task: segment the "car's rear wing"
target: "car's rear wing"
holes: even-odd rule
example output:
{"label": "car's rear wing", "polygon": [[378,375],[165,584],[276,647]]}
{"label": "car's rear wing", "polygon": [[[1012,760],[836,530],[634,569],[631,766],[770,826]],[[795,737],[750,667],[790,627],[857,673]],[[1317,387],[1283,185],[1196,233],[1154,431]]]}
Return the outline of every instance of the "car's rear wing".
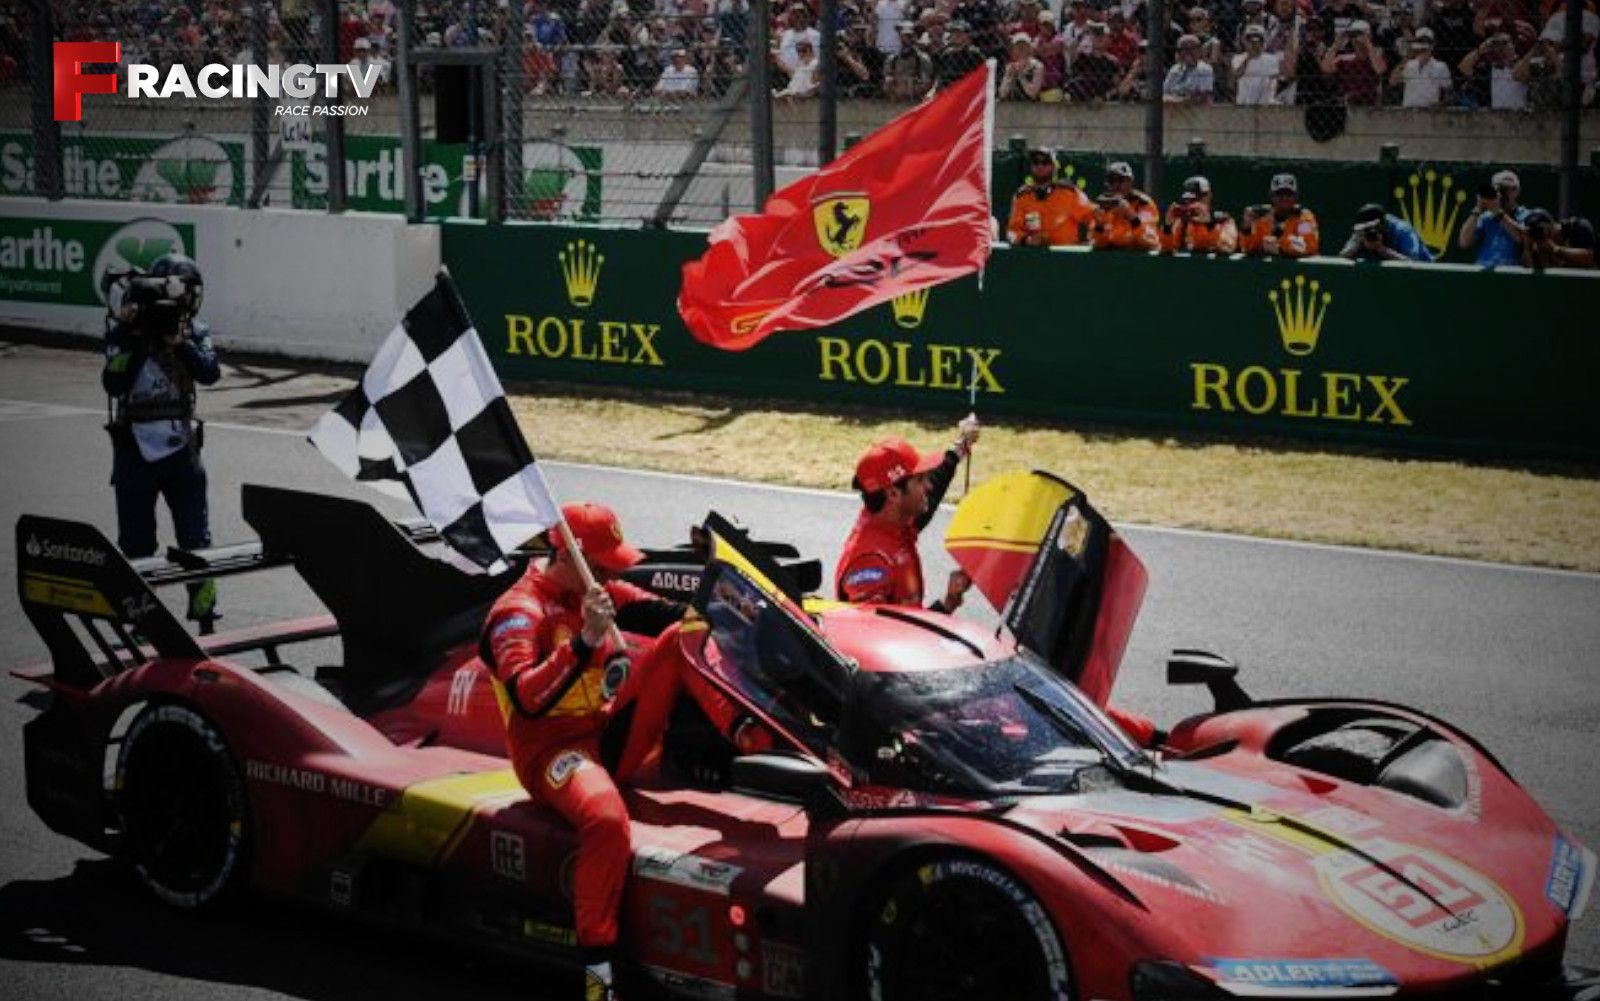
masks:
{"label": "car's rear wing", "polygon": [[[87,688],[132,664],[146,659],[145,644],[164,657],[203,656],[200,644],[155,596],[151,582],[93,525],[27,514],[17,521],[18,593],[22,608],[50,651],[57,681]],[[192,579],[167,561],[146,561],[150,574],[179,580]],[[101,659],[94,657],[89,644],[95,647]]]}

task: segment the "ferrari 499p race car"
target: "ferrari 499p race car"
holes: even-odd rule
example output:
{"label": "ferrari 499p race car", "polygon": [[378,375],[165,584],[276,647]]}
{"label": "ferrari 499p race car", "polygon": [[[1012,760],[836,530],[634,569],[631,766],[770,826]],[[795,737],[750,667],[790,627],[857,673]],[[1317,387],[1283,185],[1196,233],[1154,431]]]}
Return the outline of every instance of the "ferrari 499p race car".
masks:
{"label": "ferrari 499p race car", "polygon": [[[1038,473],[1000,477],[971,492],[954,515],[946,545],[1003,615],[1003,632],[919,608],[847,606],[802,598],[818,567],[756,542],[713,515],[698,549],[653,554],[633,579],[693,603],[679,638],[695,668],[775,735],[773,751],[737,758],[686,699],[668,731],[660,780],[626,792],[634,833],[622,939],[637,989],[694,998],[1190,1001],[1227,998],[1595,999],[1600,979],[1562,964],[1568,926],[1583,912],[1596,876],[1596,856],[1561,832],[1483,746],[1450,725],[1411,708],[1354,699],[1250,701],[1221,657],[1180,651],[1168,666],[1170,681],[1210,685],[1217,711],[1179,723],[1155,752],[1134,746],[1103,711],[1145,587],[1144,567],[1079,490]],[[468,577],[418,548],[427,535],[352,501],[247,486],[244,511],[261,542],[128,564],[94,527],[30,515],[17,524],[21,600],[54,662],[31,676],[53,696],[25,731],[28,803],[53,830],[124,857],[154,895],[180,908],[208,907],[248,887],[556,962],[576,962],[569,895],[575,833],[526,799],[504,757],[503,719],[475,645],[484,610],[513,577]],[[332,615],[229,635],[193,638],[155,597],[151,587],[291,563]],[[344,650],[340,664],[298,671],[281,663],[280,650],[337,634]]]}

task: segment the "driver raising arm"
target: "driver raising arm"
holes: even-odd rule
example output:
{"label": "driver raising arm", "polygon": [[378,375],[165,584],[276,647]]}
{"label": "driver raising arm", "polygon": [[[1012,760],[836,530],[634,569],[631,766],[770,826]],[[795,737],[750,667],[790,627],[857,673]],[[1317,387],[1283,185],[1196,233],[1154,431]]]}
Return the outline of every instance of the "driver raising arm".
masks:
{"label": "driver raising arm", "polygon": [[[863,507],[843,548],[836,575],[836,588],[840,600],[852,603],[920,605],[924,599],[922,568],[916,546],[919,533],[930,522],[952,480],[960,460],[968,455],[981,430],[975,417],[967,417],[958,426],[959,437],[946,451],[922,456],[902,438],[890,436],[875,442],[858,460],[853,486],[862,495]],[[952,572],[943,598],[928,606],[936,611],[955,612],[972,582],[962,570]]]}
{"label": "driver raising arm", "polygon": [[[506,720],[508,750],[517,777],[534,801],[558,812],[579,833],[573,890],[577,940],[587,965],[584,996],[587,1001],[614,1000],[611,961],[618,933],[618,912],[631,855],[629,816],[617,784],[652,767],[659,756],[659,739],[678,692],[685,686],[722,733],[736,733],[736,744],[758,729],[685,663],[678,642],[678,623],[687,608],[615,578],[644,557],[624,541],[615,513],[597,503],[564,506],[564,517],[599,583],[586,591],[578,567],[559,533],[552,533],[556,549],[543,569],[534,566],[493,604],[480,639],[480,655],[491,675]],[[634,632],[660,635],[635,661],[609,638],[613,624]]]}

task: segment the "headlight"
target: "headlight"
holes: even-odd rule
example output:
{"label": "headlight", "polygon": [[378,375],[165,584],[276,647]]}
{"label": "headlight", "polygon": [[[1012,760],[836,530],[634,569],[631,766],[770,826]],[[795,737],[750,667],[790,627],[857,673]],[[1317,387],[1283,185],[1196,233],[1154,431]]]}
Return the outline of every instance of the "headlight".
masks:
{"label": "headlight", "polygon": [[1135,965],[1130,978],[1133,997],[1138,1001],[1211,1001],[1230,997],[1212,983],[1181,964],[1163,961],[1144,961]]}

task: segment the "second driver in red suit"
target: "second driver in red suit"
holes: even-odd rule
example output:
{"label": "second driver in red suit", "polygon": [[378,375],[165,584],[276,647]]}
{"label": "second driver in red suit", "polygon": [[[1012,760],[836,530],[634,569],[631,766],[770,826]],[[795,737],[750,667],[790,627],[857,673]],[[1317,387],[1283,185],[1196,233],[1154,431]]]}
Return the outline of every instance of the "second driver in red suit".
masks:
{"label": "second driver in red suit", "polygon": [[[615,577],[644,557],[624,540],[616,515],[598,503],[565,505],[563,514],[598,583],[586,591],[578,565],[557,531],[551,533],[555,552],[542,568],[534,566],[493,604],[479,645],[506,719],[508,750],[518,779],[534,800],[555,810],[577,830],[578,846],[573,891],[578,945],[585,955],[585,1001],[611,1001],[616,998],[611,961],[617,939],[620,903],[631,858],[629,817],[618,786],[652,768],[659,756],[660,737],[677,694],[686,687],[714,724],[744,751],[760,750],[766,733],[711,687],[684,659],[678,642],[679,622],[687,609]],[[634,657],[610,639],[613,624],[630,633],[656,635],[656,640]]]}

